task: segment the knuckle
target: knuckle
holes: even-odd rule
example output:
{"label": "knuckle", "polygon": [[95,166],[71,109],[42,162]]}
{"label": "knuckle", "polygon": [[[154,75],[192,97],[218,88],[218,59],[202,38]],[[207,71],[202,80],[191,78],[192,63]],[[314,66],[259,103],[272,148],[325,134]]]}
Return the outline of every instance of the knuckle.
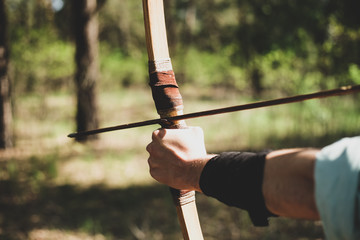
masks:
{"label": "knuckle", "polygon": [[157,179],[156,170],[154,168],[150,168],[149,172],[152,178]]}
{"label": "knuckle", "polygon": [[150,156],[148,159],[148,164],[151,170],[152,169],[154,168],[154,162],[152,157]]}
{"label": "knuckle", "polygon": [[150,153],[151,153],[152,149],[152,144],[151,143],[146,146],[146,151]]}
{"label": "knuckle", "polygon": [[155,140],[156,139],[158,134],[158,130],[156,130],[152,132],[152,140]]}
{"label": "knuckle", "polygon": [[152,139],[153,141],[159,139],[160,137],[161,131],[163,131],[163,129],[156,129],[158,130],[154,130],[152,134]]}
{"label": "knuckle", "polygon": [[159,128],[161,129],[158,129],[154,131],[153,130],[152,136],[152,140],[155,141],[162,141],[167,134],[168,134],[168,130],[164,128]]}

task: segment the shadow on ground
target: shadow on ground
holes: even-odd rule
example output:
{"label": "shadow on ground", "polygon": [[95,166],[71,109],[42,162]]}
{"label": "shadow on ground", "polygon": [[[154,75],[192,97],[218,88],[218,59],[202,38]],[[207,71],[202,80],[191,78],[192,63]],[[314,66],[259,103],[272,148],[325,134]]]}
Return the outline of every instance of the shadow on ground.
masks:
{"label": "shadow on ground", "polygon": [[172,233],[176,228],[176,216],[173,212],[171,203],[166,196],[168,192],[161,186],[141,187],[133,187],[125,189],[110,189],[100,186],[96,186],[83,190],[78,189],[76,186],[67,185],[54,187],[44,187],[40,189],[38,193],[25,193],[28,189],[21,189],[12,182],[1,182],[2,195],[0,201],[1,217],[1,239],[16,239],[21,238],[25,239],[30,231],[34,229],[50,229],[79,230],[92,234],[101,233],[106,236],[113,237],[116,239],[137,239],[135,235],[147,234],[154,229],[163,232],[164,235]]}
{"label": "shadow on ground", "polygon": [[[36,229],[59,229],[63,231],[82,231],[92,235],[101,234],[108,239],[181,239],[175,211],[167,188],[159,185],[130,187],[125,189],[108,189],[102,186],[96,186],[83,190],[79,189],[75,186],[68,185],[52,187],[42,187],[38,193],[31,192],[18,186],[14,186],[15,182],[3,181],[0,186],[1,192],[0,205],[1,239],[29,239],[29,233]],[[267,228],[258,228],[252,227],[246,213],[240,210],[230,208],[202,195],[198,195],[198,207],[204,233],[206,239],[301,239],[321,239],[322,235],[321,225],[312,222],[277,219],[272,220],[271,226]]]}

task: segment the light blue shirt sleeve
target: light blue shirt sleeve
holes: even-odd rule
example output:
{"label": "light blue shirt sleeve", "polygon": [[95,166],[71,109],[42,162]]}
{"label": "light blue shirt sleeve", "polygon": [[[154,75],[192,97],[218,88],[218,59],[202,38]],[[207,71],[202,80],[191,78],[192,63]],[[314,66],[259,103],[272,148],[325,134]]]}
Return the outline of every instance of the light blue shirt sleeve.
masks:
{"label": "light blue shirt sleeve", "polygon": [[352,138],[345,138],[322,149],[316,156],[315,175],[315,192],[316,204],[322,221],[325,234],[327,240],[360,240],[360,180],[359,176],[360,168],[360,137],[354,137]]}

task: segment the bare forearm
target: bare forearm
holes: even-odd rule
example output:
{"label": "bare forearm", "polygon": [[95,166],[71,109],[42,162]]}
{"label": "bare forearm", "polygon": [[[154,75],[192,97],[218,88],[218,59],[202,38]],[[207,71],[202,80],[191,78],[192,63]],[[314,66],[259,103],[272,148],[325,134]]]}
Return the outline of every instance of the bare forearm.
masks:
{"label": "bare forearm", "polygon": [[320,218],[315,204],[314,187],[314,170],[317,150],[313,149],[288,149],[286,150],[280,150],[271,152],[266,158],[266,161],[264,171],[264,177],[262,189],[267,207],[270,211],[280,216],[296,218],[316,220]]}

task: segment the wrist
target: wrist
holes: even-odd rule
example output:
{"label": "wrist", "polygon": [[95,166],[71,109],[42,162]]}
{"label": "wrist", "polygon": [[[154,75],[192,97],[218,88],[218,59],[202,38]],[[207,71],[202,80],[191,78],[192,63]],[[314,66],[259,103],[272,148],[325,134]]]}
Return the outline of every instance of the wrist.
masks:
{"label": "wrist", "polygon": [[205,195],[213,197],[230,206],[234,206],[242,209],[247,210],[254,225],[257,226],[268,226],[268,217],[275,216],[266,207],[262,190],[265,160],[268,151],[260,153],[238,152],[225,152],[209,160],[203,170],[200,179],[200,185],[201,189]]}
{"label": "wrist", "polygon": [[215,154],[208,154],[203,158],[193,162],[194,165],[190,167],[193,169],[193,172],[189,173],[190,178],[192,177],[191,181],[190,179],[191,185],[195,191],[202,193],[202,191],[200,187],[200,178],[204,168],[210,159],[215,158],[213,157],[218,156]]}

